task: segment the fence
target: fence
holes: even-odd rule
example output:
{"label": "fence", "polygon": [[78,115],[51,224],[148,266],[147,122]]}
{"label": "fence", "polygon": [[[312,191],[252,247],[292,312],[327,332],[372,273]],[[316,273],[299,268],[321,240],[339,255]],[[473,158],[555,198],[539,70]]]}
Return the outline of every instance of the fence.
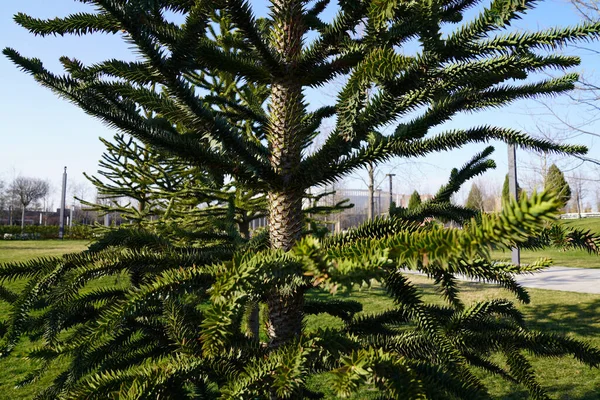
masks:
{"label": "fence", "polygon": [[600,212],[589,212],[585,213],[580,213],[582,214],[576,213],[569,213],[561,214],[560,217],[562,219],[568,219],[589,218],[600,218]]}

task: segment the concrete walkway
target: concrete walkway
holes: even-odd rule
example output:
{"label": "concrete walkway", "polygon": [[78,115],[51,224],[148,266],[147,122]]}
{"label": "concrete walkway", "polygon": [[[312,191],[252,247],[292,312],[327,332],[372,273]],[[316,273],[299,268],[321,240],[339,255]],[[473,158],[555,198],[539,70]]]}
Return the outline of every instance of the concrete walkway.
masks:
{"label": "concrete walkway", "polygon": [[588,269],[554,266],[543,271],[532,275],[524,275],[517,278],[517,280],[523,287],[576,292],[600,294],[600,269]]}
{"label": "concrete walkway", "polygon": [[[517,277],[517,282],[523,286],[529,288],[534,288],[596,294],[600,294],[600,269],[588,269],[554,266],[537,273],[528,275],[524,275]],[[456,279],[467,281],[476,281],[462,276],[457,276]],[[420,272],[405,270],[406,273],[420,274]]]}

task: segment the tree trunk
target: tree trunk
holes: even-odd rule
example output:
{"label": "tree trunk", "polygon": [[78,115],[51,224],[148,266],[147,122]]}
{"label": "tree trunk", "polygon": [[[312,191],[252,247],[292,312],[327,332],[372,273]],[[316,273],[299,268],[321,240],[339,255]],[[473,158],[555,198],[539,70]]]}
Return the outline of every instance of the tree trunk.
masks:
{"label": "tree trunk", "polygon": [[[269,193],[270,206],[269,215],[269,229],[271,248],[289,250],[300,236],[303,222],[301,206],[302,194],[287,195],[279,193]],[[270,341],[269,345],[274,348],[286,343],[300,335],[302,326],[303,291],[297,291],[285,296],[274,290],[267,299],[267,304],[269,312],[269,318],[267,324],[267,331]]]}
{"label": "tree trunk", "polygon": [[[270,242],[273,249],[290,250],[300,237],[303,223],[302,205],[303,189],[293,180],[301,160],[302,139],[299,135],[305,113],[302,88],[297,79],[297,64],[300,58],[304,31],[302,14],[303,0],[273,0],[272,5],[274,24],[272,31],[271,41],[284,66],[283,76],[275,79],[272,83],[268,138],[272,169],[281,179],[281,184],[271,188],[268,193],[269,213],[268,219]],[[275,287],[267,298],[268,313],[267,332],[269,339],[269,347],[276,348],[300,336],[302,325],[302,312],[304,297],[303,289],[284,295]]]}
{"label": "tree trunk", "polygon": [[374,218],[374,165],[370,161],[367,167],[369,181],[368,186],[368,220],[372,221]]}
{"label": "tree trunk", "polygon": [[22,207],[21,225],[21,234],[25,233],[24,232],[25,220],[25,206]]}
{"label": "tree trunk", "polygon": [[[255,340],[259,340],[260,325],[259,310],[259,303],[255,303],[250,306],[251,310],[248,317],[248,332]],[[245,218],[243,218],[238,224],[239,233],[241,237],[247,240],[250,239],[250,221]]]}
{"label": "tree trunk", "polygon": [[238,227],[241,238],[248,239],[250,238],[250,222],[244,218],[242,221],[238,222]]}
{"label": "tree trunk", "polygon": [[258,303],[253,303],[251,306],[251,310],[248,319],[248,334],[252,337],[258,342],[260,338],[260,309]]}

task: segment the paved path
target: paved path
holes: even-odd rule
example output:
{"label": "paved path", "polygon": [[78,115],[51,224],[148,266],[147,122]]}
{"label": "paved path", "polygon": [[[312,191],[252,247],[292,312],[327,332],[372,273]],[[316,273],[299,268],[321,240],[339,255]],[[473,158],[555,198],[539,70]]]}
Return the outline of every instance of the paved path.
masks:
{"label": "paved path", "polygon": [[532,275],[524,275],[517,278],[517,281],[525,287],[576,292],[600,294],[600,269],[587,269],[553,266],[543,271]]}
{"label": "paved path", "polygon": [[[523,287],[586,293],[600,294],[600,269],[587,269],[555,266],[534,274],[518,276],[517,280]],[[458,280],[473,281],[472,279],[457,276]],[[419,274],[419,272],[407,271],[405,272]]]}

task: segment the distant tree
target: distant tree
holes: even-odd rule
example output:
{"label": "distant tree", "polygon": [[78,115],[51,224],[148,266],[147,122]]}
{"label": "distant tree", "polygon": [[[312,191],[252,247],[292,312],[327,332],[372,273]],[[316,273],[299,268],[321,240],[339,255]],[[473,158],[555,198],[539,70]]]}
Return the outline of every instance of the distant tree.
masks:
{"label": "distant tree", "polygon": [[459,168],[454,168],[451,172],[447,183],[443,185],[434,196],[423,202],[415,208],[411,209],[400,207],[395,207],[390,210],[390,215],[396,218],[408,221],[423,222],[425,219],[432,218],[445,223],[455,223],[462,225],[478,214],[476,211],[453,203],[452,196],[459,191],[464,183],[479,175],[483,174],[488,170],[496,167],[495,162],[488,158],[494,150],[493,146],[488,146],[485,150],[477,154],[465,164]]}
{"label": "distant tree", "polygon": [[6,193],[5,194],[6,187],[5,182],[1,180],[0,181],[0,210],[3,210],[5,205]]}
{"label": "distant tree", "polygon": [[547,191],[552,191],[557,194],[558,197],[563,205],[563,207],[566,206],[571,197],[571,189],[565,178],[563,173],[554,163],[549,167],[544,189]]}
{"label": "distant tree", "polygon": [[5,209],[7,210],[7,224],[9,219],[8,211],[9,197],[6,190],[6,185],[4,181],[0,180],[0,221],[3,216],[5,215],[3,214]]}
{"label": "distant tree", "polygon": [[174,162],[166,162],[172,160],[151,148],[140,143],[132,138],[117,133],[111,141],[100,138],[106,149],[99,163],[98,176],[83,174],[97,190],[99,200],[95,203],[76,197],[84,205],[101,215],[116,213],[120,214],[123,218],[136,224],[141,224],[155,216],[162,214],[168,207],[170,195],[180,190],[185,168]]}
{"label": "distant tree", "polygon": [[[510,197],[509,182],[508,174],[506,174],[502,190],[502,201],[506,201],[511,198]],[[517,197],[520,198],[522,193],[522,189],[518,182],[517,183]]]}
{"label": "distant tree", "polygon": [[484,207],[484,201],[482,193],[478,185],[474,183],[471,187],[465,206],[469,208],[474,210],[483,211]]}
{"label": "distant tree", "polygon": [[480,178],[473,181],[478,187],[481,193],[483,200],[483,210],[488,211],[499,211],[501,203],[501,193],[502,187],[499,183],[492,179],[487,178],[485,179]]}
{"label": "distant tree", "polygon": [[571,174],[570,179],[569,178],[570,183],[569,187],[571,188],[573,197],[571,200],[570,212],[575,212],[578,214],[578,218],[582,218],[581,214],[583,210],[582,203],[588,193],[588,189],[587,184],[589,180],[586,175],[580,171],[576,171]]}
{"label": "distant tree", "polygon": [[408,208],[409,210],[413,210],[417,208],[422,203],[421,198],[419,193],[415,190],[411,196],[408,203]]}
{"label": "distant tree", "polygon": [[[39,58],[27,58],[10,48],[3,52],[38,81],[109,124],[166,154],[187,160],[200,170],[222,174],[245,188],[267,195],[268,230],[251,238],[242,248],[204,240],[195,247],[182,247],[162,236],[131,228],[110,231],[82,254],[2,267],[4,280],[28,277],[31,281],[19,294],[2,287],[1,301],[12,303],[8,321],[2,321],[0,352],[5,357],[25,336],[43,338],[41,346],[27,355],[42,362],[26,381],[34,381],[51,366],[61,362],[63,369],[37,398],[292,399],[321,398],[326,395],[305,386],[317,374],[331,376],[327,386],[339,397],[360,396],[359,390],[378,391],[379,398],[490,398],[484,385],[471,367],[523,384],[533,398],[546,398],[525,355],[554,356],[571,354],[591,366],[600,365],[600,352],[571,338],[528,330],[518,309],[505,299],[465,304],[456,285],[455,274],[499,284],[525,303],[530,299],[512,276],[547,266],[546,260],[524,267],[494,263],[487,249],[518,247],[555,215],[557,200],[543,193],[505,208],[502,215],[488,215],[458,231],[395,218],[377,218],[358,228],[320,240],[304,234],[303,199],[308,188],[330,184],[360,168],[395,157],[410,158],[496,139],[545,152],[582,153],[584,148],[542,142],[514,130],[485,126],[430,133],[460,113],[495,108],[519,99],[560,93],[573,87],[577,74],[535,82],[528,75],[577,65],[580,59],[544,51],[600,35],[600,24],[530,33],[507,33],[505,29],[534,3],[499,0],[454,30],[447,24],[458,23],[476,2],[337,1],[337,16],[330,22],[320,16],[328,1],[271,0],[269,16],[256,19],[249,1],[133,0],[80,0],[96,10],[43,21],[20,13],[15,19],[35,35],[119,34],[135,52],[135,62],[112,59],[88,65],[70,56],[60,58],[66,73],[59,75],[45,68]],[[359,314],[361,303],[313,293],[353,286],[378,280],[394,305],[379,314]],[[233,103],[227,93],[202,89],[203,80],[225,73],[247,85],[265,85],[268,99],[257,107]],[[306,91],[328,84],[339,75],[347,78],[334,104],[310,110]],[[403,273],[403,266],[431,276],[446,304],[430,304]],[[244,336],[241,326],[256,303],[264,304],[263,335]],[[306,327],[305,316],[326,313],[341,320],[339,326]],[[322,146],[312,152],[306,151],[326,118],[336,122]],[[233,21],[232,38],[213,34],[228,30],[226,21]],[[115,276],[127,276],[119,286],[110,285]],[[357,37],[356,26],[365,26],[365,35]],[[388,136],[377,133],[382,128],[392,128]],[[211,16],[224,16],[221,26]],[[451,184],[442,194],[453,193]],[[418,40],[419,46],[403,46]]]}
{"label": "distant tree", "polygon": [[11,184],[9,190],[15,195],[21,206],[21,229],[24,230],[25,218],[25,210],[31,203],[41,199],[49,192],[50,186],[48,182],[42,179],[25,177],[17,177]]}

